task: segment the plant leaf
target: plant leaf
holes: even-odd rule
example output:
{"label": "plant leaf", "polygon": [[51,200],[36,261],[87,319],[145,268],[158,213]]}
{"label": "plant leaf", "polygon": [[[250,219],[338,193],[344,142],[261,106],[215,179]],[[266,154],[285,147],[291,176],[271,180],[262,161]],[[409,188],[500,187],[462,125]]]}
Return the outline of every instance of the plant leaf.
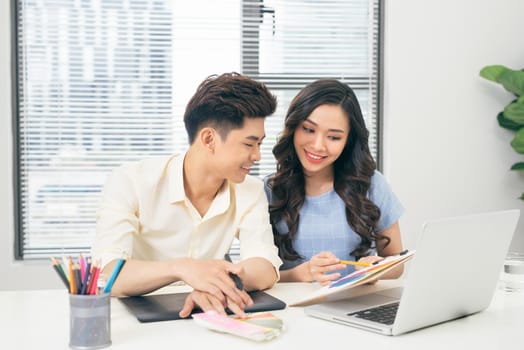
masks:
{"label": "plant leaf", "polygon": [[517,100],[507,105],[504,109],[503,113],[505,118],[510,120],[518,124],[524,124],[524,95]]}
{"label": "plant leaf", "polygon": [[524,162],[519,162],[514,164],[513,164],[511,168],[511,170],[523,170],[524,168]]}
{"label": "plant leaf", "polygon": [[501,73],[497,78],[497,82],[501,83],[507,91],[511,92],[519,96],[524,95],[524,71],[516,70],[508,70]]}
{"label": "plant leaf", "polygon": [[495,82],[499,82],[498,79],[501,74],[507,71],[510,71],[510,69],[504,66],[500,65],[492,65],[482,68],[480,72],[480,76],[488,80]]}
{"label": "plant leaf", "polygon": [[518,198],[524,201],[524,193],[522,193],[522,195]]}
{"label": "plant leaf", "polygon": [[503,112],[500,112],[497,116],[497,120],[500,127],[507,129],[516,131],[520,129],[520,128],[524,126],[524,124],[519,124],[513,121],[508,119],[505,117]]}
{"label": "plant leaf", "polygon": [[511,142],[512,147],[516,152],[520,154],[524,154],[524,128],[519,129],[515,135],[515,136]]}

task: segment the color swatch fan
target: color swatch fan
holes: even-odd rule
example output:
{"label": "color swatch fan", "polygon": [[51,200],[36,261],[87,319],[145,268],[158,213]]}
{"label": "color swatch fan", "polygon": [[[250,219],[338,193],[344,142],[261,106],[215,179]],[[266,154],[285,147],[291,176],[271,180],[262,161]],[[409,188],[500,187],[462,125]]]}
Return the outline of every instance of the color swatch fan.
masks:
{"label": "color swatch fan", "polygon": [[327,297],[345,291],[349,289],[372,281],[399,265],[404,263],[413,257],[415,251],[406,251],[397,255],[387,257],[379,262],[368,267],[363,268],[352,273],[344,277],[334,281],[328,285],[321,288],[293,303],[290,303],[290,306],[300,306],[309,305],[325,301]]}
{"label": "color swatch fan", "polygon": [[283,329],[284,324],[282,320],[271,313],[267,312],[249,314],[247,318],[240,318],[232,316],[231,317],[220,314],[214,311],[209,311],[203,313],[193,314],[192,316],[196,323],[209,329],[220,332],[231,334],[256,341],[264,341],[272,339],[278,336]]}

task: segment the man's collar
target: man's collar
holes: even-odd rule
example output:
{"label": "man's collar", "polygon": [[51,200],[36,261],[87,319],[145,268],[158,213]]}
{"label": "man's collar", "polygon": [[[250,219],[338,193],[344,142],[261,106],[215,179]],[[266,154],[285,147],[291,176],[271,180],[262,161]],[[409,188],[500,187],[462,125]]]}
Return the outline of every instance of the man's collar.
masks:
{"label": "man's collar", "polygon": [[167,180],[169,183],[169,202],[174,203],[184,201],[185,197],[183,165],[185,157],[185,153],[174,156],[171,160],[167,170]]}
{"label": "man's collar", "polygon": [[[184,184],[184,172],[183,170],[186,153],[173,156],[167,168],[167,177],[169,184],[169,203],[175,203],[180,202],[186,199]],[[215,197],[218,201],[217,205],[220,211],[222,211],[224,207],[228,207],[231,197],[231,187],[229,181],[225,180],[223,184],[220,188]]]}

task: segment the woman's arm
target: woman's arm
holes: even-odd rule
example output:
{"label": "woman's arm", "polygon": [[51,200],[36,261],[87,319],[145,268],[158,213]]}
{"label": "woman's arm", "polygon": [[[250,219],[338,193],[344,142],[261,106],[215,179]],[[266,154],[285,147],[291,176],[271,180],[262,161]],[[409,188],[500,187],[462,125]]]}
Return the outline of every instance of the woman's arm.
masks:
{"label": "woman's arm", "polygon": [[333,280],[340,278],[340,273],[327,273],[333,271],[345,269],[347,267],[343,264],[339,263],[340,261],[335,255],[330,252],[322,252],[313,256],[310,260],[290,269],[280,271],[280,282],[309,282],[316,281],[323,285],[329,284]]}

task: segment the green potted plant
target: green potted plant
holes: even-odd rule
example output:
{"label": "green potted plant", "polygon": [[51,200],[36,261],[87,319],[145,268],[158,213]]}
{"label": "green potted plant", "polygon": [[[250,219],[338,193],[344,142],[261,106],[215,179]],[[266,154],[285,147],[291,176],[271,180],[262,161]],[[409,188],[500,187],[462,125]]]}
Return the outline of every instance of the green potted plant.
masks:
{"label": "green potted plant", "polygon": [[[498,123],[502,127],[514,131],[515,135],[511,142],[512,147],[518,154],[524,154],[524,70],[514,70],[501,65],[490,65],[481,69],[480,76],[486,79],[500,84],[508,91],[515,95],[516,98],[509,103],[497,116]],[[520,161],[512,165],[511,170],[524,170],[524,161]],[[522,193],[519,199],[524,200],[524,193]]]}

